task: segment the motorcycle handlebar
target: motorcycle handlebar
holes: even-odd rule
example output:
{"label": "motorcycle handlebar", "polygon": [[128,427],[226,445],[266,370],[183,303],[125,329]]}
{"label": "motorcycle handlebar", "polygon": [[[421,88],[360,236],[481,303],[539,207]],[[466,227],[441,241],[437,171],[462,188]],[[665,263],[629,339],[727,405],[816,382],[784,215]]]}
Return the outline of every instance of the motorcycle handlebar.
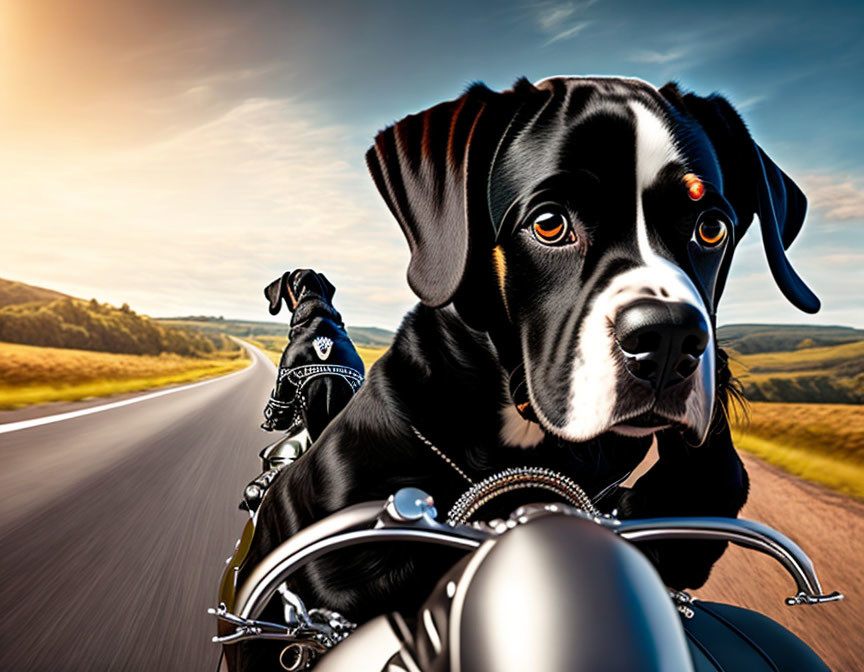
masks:
{"label": "motorcycle handlebar", "polygon": [[[472,551],[502,531],[485,525],[445,525],[436,521],[434,505],[429,495],[417,489],[404,488],[384,502],[374,501],[348,507],[300,531],[275,549],[252,571],[237,593],[236,612],[241,618],[256,619],[283,582],[309,562],[332,551],[364,543],[401,541],[437,544]],[[844,597],[838,591],[824,595],[812,563],[806,553],[785,535],[763,524],[743,519],[690,517],[625,520],[590,515],[578,509],[560,504],[523,506],[515,512],[503,529],[523,523],[539,515],[561,514],[582,517],[597,523],[631,543],[680,539],[727,541],[765,554],[780,562],[795,581],[797,593],[785,600],[787,605],[816,604],[840,600]]]}

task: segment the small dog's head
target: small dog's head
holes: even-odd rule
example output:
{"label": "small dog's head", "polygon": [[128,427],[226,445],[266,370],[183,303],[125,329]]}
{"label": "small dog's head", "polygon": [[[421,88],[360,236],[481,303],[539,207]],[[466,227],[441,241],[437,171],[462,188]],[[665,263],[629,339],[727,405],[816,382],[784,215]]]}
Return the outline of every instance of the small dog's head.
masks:
{"label": "small dog's head", "polygon": [[336,289],[325,276],[310,269],[298,269],[285,273],[265,287],[264,294],[269,302],[269,311],[272,316],[280,312],[283,300],[292,312],[296,310],[299,304],[304,298],[311,297],[319,298],[330,306]]}
{"label": "small dog's head", "polygon": [[[729,271],[732,253],[755,215],[759,216],[769,267],[782,292],[800,309],[815,313],[820,303],[791,268],[784,252],[800,231],[806,208],[804,195],[752,140],[739,116],[723,97],[683,94],[672,84],[658,90],[639,79],[554,77],[533,85],[523,80],[501,94],[476,84],[458,99],[408,117],[380,133],[366,158],[376,184],[406,234],[412,253],[407,279],[424,304],[438,307],[454,301],[461,314],[481,312],[500,342],[501,324],[521,356],[532,410],[545,429],[570,440],[583,441],[610,430],[637,437],[674,424],[695,444],[704,441],[710,424],[715,397],[715,310]],[[488,306],[500,306],[500,320]]]}

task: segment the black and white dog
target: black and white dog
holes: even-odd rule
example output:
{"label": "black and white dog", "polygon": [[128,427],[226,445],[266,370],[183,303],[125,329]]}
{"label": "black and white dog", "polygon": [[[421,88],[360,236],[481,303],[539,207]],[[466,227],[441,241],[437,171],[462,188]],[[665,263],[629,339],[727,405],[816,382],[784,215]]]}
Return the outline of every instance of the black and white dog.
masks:
{"label": "black and white dog", "polygon": [[335,288],[325,276],[310,269],[298,269],[284,274],[265,287],[264,293],[269,302],[270,315],[279,314],[283,300],[292,314],[288,343],[281,357],[275,385],[264,411],[265,420],[261,427],[267,431],[282,430],[294,435],[306,428],[311,439],[315,441],[328,424],[348,403],[364,380],[364,364],[347,334],[341,316],[332,304]]}
{"label": "black and white dog", "polygon": [[[555,77],[532,84],[524,80],[500,94],[478,84],[457,99],[403,119],[380,133],[366,158],[376,185],[407,237],[412,254],[407,279],[422,302],[407,315],[390,349],[372,369],[364,386],[306,455],[279,476],[264,500],[246,572],[278,544],[312,522],[352,503],[384,498],[407,484],[425,489],[445,511],[473,481],[509,466],[540,465],[569,475],[605,508],[625,518],[673,515],[735,516],[747,498],[748,478],[732,444],[725,408],[731,383],[726,358],[714,339],[715,315],[735,247],[757,214],[771,272],[785,295],[800,309],[815,313],[820,303],[789,266],[784,252],[800,230],[807,205],[803,194],[753,141],[740,118],[724,97],[683,94],[673,83],[658,89],[638,79]],[[441,552],[396,546],[333,555],[312,564],[293,588],[310,604],[336,609],[358,623],[386,610],[415,610],[451,558]],[[701,586],[724,544],[667,542],[648,550],[666,583],[677,588]],[[654,435],[658,438],[659,460],[631,489],[614,487],[644,458]]]}

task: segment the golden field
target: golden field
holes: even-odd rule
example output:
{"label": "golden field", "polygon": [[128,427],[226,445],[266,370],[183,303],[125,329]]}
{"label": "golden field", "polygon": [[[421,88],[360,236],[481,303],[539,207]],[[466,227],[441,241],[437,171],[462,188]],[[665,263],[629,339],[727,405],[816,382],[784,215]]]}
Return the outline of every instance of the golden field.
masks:
{"label": "golden field", "polygon": [[817,482],[840,492],[864,499],[864,406],[850,404],[780,403],[754,402],[749,405],[750,410],[749,419],[738,417],[733,426],[735,445],[799,477]]}
{"label": "golden field", "polygon": [[273,362],[277,367],[282,353],[288,342],[287,336],[283,335],[278,336],[274,335],[257,335],[253,338],[247,338],[246,340],[263,350]]}
{"label": "golden field", "polygon": [[193,381],[225,374],[245,367],[249,362],[243,350],[213,353],[206,358],[164,354],[156,356],[119,354],[81,350],[41,347],[0,342],[0,410],[54,401],[70,401],[135,391],[167,385]]}
{"label": "golden field", "polygon": [[367,372],[372,365],[386,352],[387,348],[385,347],[366,347],[358,346],[357,349],[358,353],[363,361]]}
{"label": "golden field", "polygon": [[[259,335],[254,338],[248,338],[247,341],[263,350],[273,363],[278,366],[283,351],[288,342],[287,338],[283,336],[273,336]],[[382,356],[387,349],[386,347],[377,347],[355,346],[357,351],[363,361],[367,372],[374,362]]]}
{"label": "golden field", "polygon": [[798,350],[741,354],[730,349],[730,367],[734,376],[742,383],[748,398],[754,401],[859,404],[864,400],[864,340],[821,347],[805,347]]}

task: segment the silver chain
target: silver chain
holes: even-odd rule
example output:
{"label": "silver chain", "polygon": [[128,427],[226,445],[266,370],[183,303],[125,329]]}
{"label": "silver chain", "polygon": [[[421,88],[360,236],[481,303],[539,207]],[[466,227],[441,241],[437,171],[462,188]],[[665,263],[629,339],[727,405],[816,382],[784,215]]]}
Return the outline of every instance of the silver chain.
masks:
{"label": "silver chain", "polygon": [[528,488],[537,488],[550,491],[565,499],[573,506],[593,515],[602,515],[579,485],[569,477],[544,467],[512,467],[488,477],[479,483],[475,483],[466,473],[443,452],[428,439],[412,424],[411,429],[419,439],[463,478],[471,487],[458,498],[448,515],[448,523],[452,525],[467,523],[471,516],[488,501],[513,490]]}
{"label": "silver chain", "polygon": [[447,523],[451,525],[466,524],[477,511],[490,501],[506,493],[523,489],[538,489],[551,492],[564,499],[572,506],[594,516],[603,515],[593,504],[582,488],[572,479],[549,468],[533,466],[510,467],[488,477],[465,492],[453,505],[447,516]]}
{"label": "silver chain", "polygon": [[473,480],[457,465],[445,454],[430,441],[411,423],[410,427],[419,440],[421,441],[458,473],[469,485],[474,486],[475,484]]}

